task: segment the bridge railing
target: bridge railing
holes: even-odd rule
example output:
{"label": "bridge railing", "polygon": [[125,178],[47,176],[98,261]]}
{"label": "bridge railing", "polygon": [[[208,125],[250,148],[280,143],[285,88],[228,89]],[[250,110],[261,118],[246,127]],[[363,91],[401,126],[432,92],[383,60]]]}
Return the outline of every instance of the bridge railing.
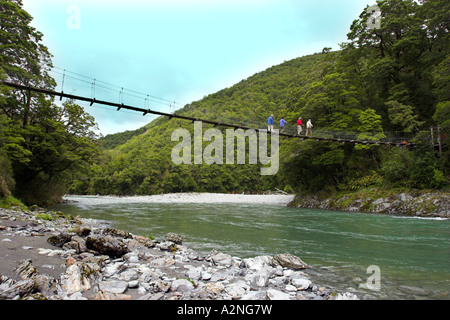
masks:
{"label": "bridge railing", "polygon": [[[56,68],[49,73],[55,78],[57,85],[55,90],[40,90],[48,94],[63,97],[65,92],[65,97],[77,98],[83,101],[90,102],[91,106],[97,101],[101,101],[107,105],[117,107],[119,111],[121,105],[128,105],[130,110],[144,112],[144,115],[149,114],[161,115],[189,120],[195,119],[208,121],[213,125],[227,124],[227,126],[236,128],[238,127],[258,129],[267,129],[267,117],[271,114],[263,115],[251,115],[250,119],[244,119],[231,116],[224,114],[218,116],[199,111],[198,117],[189,117],[178,115],[174,108],[181,106],[174,101],[127,89],[62,69]],[[376,143],[392,145],[400,145],[405,140],[408,142],[414,138],[414,134],[395,132],[362,132],[339,130],[328,128],[322,128],[314,127],[312,130],[312,137],[306,137],[306,119],[300,135],[298,135],[296,123],[288,123],[283,131],[281,136],[291,137],[298,136],[303,138],[352,143]],[[274,129],[280,129],[279,123],[279,119],[274,119]]]}

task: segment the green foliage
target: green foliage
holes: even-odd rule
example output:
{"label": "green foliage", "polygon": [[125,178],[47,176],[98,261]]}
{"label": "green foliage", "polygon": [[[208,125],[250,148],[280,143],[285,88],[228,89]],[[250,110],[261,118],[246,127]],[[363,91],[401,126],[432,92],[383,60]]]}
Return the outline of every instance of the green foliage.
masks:
{"label": "green foliage", "polygon": [[14,175],[10,160],[5,147],[7,137],[5,127],[5,119],[0,113],[0,199],[10,197],[12,193],[11,192],[14,188],[15,184]]}
{"label": "green foliage", "polygon": [[294,191],[290,185],[286,185],[283,191],[287,192],[288,193],[294,193]]}
{"label": "green foliage", "polygon": [[439,189],[445,186],[447,182],[442,171],[440,169],[437,161],[434,155],[434,152],[421,149],[413,152],[402,149],[396,149],[386,154],[388,160],[384,161],[380,172],[385,183],[392,187],[400,187],[424,189],[433,188]]}
{"label": "green foliage", "polygon": [[13,172],[11,164],[8,157],[5,152],[0,149],[0,199],[5,198],[11,196],[11,192],[14,188],[15,184],[15,181],[13,177]]}
{"label": "green foliage", "polygon": [[146,127],[142,127],[142,128],[135,130],[122,132],[122,133],[111,134],[106,136],[102,139],[100,139],[101,143],[99,148],[106,150],[110,150],[115,148],[125,143],[133,137],[139,135],[140,135],[146,132]]}
{"label": "green foliage", "polygon": [[383,103],[394,100],[413,108],[413,114],[418,116],[420,120],[430,119],[430,110],[432,114],[436,103],[433,91],[433,80],[430,76],[434,65],[439,65],[448,53],[448,32],[445,14],[449,7],[448,1],[443,0],[427,1],[422,5],[412,0],[385,0],[376,2],[381,10],[381,28],[371,28],[366,24],[371,15],[366,12],[362,13],[359,20],[355,20],[348,35],[351,42],[345,45],[346,50],[354,52],[350,57],[354,57],[357,66],[364,66],[359,70],[377,105],[373,108],[383,116]]}
{"label": "green foliage", "polygon": [[410,153],[405,150],[396,149],[398,150],[393,150],[389,153],[386,153],[390,156],[382,163],[382,166],[380,172],[383,177],[385,183],[393,187],[397,186],[400,187],[409,187],[410,179],[410,174],[413,160]]}
{"label": "green foliage", "polygon": [[189,191],[226,192],[263,191],[275,188],[313,191],[335,189],[353,190],[370,186],[383,186],[418,188],[440,188],[444,186],[449,175],[448,152],[437,158],[429,142],[429,127],[439,125],[448,145],[449,130],[448,101],[449,68],[448,1],[437,0],[418,3],[412,0],[385,0],[376,2],[381,10],[381,28],[370,28],[367,23],[371,14],[365,11],[351,24],[347,43],[342,44],[342,51],[332,52],[326,47],[322,53],[291,60],[268,69],[225,89],[185,106],[178,114],[229,123],[244,124],[249,127],[265,128],[267,117],[272,113],[277,120],[283,116],[290,125],[294,126],[299,116],[313,120],[314,130],[329,131],[329,136],[353,133],[359,140],[382,141],[390,131],[402,131],[410,134],[417,147],[413,150],[375,146],[343,144],[280,138],[280,171],[276,176],[260,177],[258,165],[175,165],[170,161],[171,149],[176,145],[170,139],[172,131],[181,127],[193,132],[192,124],[179,120],[157,119],[140,130],[104,138],[108,145],[100,161],[91,167],[91,171],[79,176],[73,182],[69,190],[75,193],[114,194],[126,195]]}
{"label": "green foliage", "polygon": [[19,208],[25,210],[27,209],[27,206],[24,204],[18,199],[12,196],[7,196],[9,197],[0,198],[0,208],[9,209],[15,208]]}
{"label": "green foliage", "polygon": [[[359,112],[358,120],[359,120],[360,125],[357,130],[363,132],[357,135],[357,139],[361,141],[373,141],[377,142],[386,137],[383,132],[382,124],[381,120],[381,116],[377,114],[375,110],[371,109],[367,109]],[[355,146],[355,150],[368,150],[373,147],[366,146],[360,144]]]}
{"label": "green foliage", "polygon": [[49,213],[41,214],[43,213],[36,215],[36,218],[39,219],[46,221],[52,221],[56,219],[51,215]]}
{"label": "green foliage", "polygon": [[450,90],[447,89],[450,87],[450,55],[446,55],[448,56],[438,65],[437,65],[433,71],[433,76],[434,78],[433,83],[435,87],[435,91],[436,95],[440,101],[450,101]]}
{"label": "green foliage", "polygon": [[392,124],[399,125],[401,130],[405,132],[418,132],[419,128],[423,126],[424,122],[422,121],[418,121],[418,115],[414,115],[414,108],[410,106],[405,105],[397,101],[393,100],[386,103],[386,105],[388,108],[389,119],[391,120]]}
{"label": "green foliage", "polygon": [[448,185],[447,179],[445,177],[442,171],[438,169],[435,168],[433,171],[433,176],[430,180],[429,184],[431,188],[440,189]]}
{"label": "green foliage", "polygon": [[[315,130],[321,130],[331,136],[355,132],[357,140],[381,141],[391,131],[404,131],[415,135],[411,140],[416,143],[416,150],[360,145],[353,145],[280,138],[280,170],[276,176],[260,176],[260,165],[206,165],[175,165],[170,161],[172,149],[176,143],[171,141],[171,133],[180,126],[194,133],[190,122],[159,118],[138,130],[112,135],[100,139],[93,133],[96,126],[93,118],[71,100],[58,107],[46,95],[11,89],[0,83],[0,201],[14,203],[12,194],[28,204],[51,205],[66,192],[77,193],[130,195],[188,191],[201,192],[259,192],[274,189],[314,191],[336,189],[354,190],[365,187],[382,185],[411,188],[444,188],[450,171],[448,147],[438,158],[429,141],[429,127],[439,125],[443,144],[448,146],[450,137],[449,107],[450,57],[448,23],[449,2],[444,0],[418,2],[411,0],[384,0],[376,2],[381,10],[381,28],[370,28],[367,23],[371,15],[365,11],[351,25],[347,43],[342,44],[342,50],[334,53],[327,47],[321,53],[287,61],[248,78],[237,84],[185,106],[178,114],[229,123],[245,124],[249,127],[265,128],[267,116],[273,113],[276,119],[283,117],[293,128],[299,116],[313,120]],[[0,1],[0,18],[2,25],[0,32],[0,80],[7,79],[21,84],[53,89],[56,82],[47,74],[52,66],[50,52],[42,43],[43,34],[30,26],[33,17],[23,10],[21,0]]]}
{"label": "green foliage", "polygon": [[383,178],[381,177],[379,173],[375,172],[373,172],[373,173],[354,180],[350,181],[345,188],[353,191],[360,190],[360,189],[375,186],[380,186],[382,183]]}
{"label": "green foliage", "polygon": [[[10,89],[1,84],[0,89],[0,161],[2,165],[0,172],[0,196],[7,196],[11,193],[28,204],[50,205],[56,202],[65,192],[65,186],[68,179],[89,167],[97,157],[98,151],[95,141],[97,137],[92,130],[96,128],[93,117],[86,113],[83,108],[68,100],[61,108],[45,95],[22,90]],[[22,7],[22,2],[18,0],[0,2],[0,16],[2,27],[0,31],[0,78],[21,84],[51,89],[55,87],[55,82],[47,72],[52,68],[51,55],[48,50],[42,43],[42,34],[30,25],[32,18]]]}
{"label": "green foliage", "polygon": [[[450,70],[450,53],[446,57],[441,63],[437,65],[433,71],[433,83],[435,87],[434,91],[439,101],[436,107],[436,110],[433,119],[440,127],[442,135],[442,144],[448,146],[450,143]],[[442,165],[443,169],[446,173],[450,172],[450,150],[448,147],[442,154]],[[433,19],[433,23],[437,23],[442,12],[438,10],[436,14],[436,18]],[[448,31],[446,35],[448,41]],[[450,6],[447,2],[447,8]],[[446,46],[449,45],[447,40]]]}
{"label": "green foliage", "polygon": [[446,100],[448,101],[444,101],[437,104],[436,111],[433,117],[434,121],[441,126],[444,130],[448,130],[450,127],[450,100]]}

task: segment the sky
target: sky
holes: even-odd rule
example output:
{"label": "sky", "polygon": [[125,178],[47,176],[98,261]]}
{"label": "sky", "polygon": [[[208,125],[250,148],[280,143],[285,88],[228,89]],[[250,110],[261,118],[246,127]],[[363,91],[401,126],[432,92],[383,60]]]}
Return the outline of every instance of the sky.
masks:
{"label": "sky", "polygon": [[[345,42],[352,22],[359,17],[367,5],[376,4],[374,0],[148,0],[23,0],[24,9],[34,17],[32,26],[44,34],[43,42],[53,55],[53,64],[60,75],[54,74],[61,87],[63,69],[85,77],[112,84],[152,96],[176,102],[171,104],[154,99],[145,103],[150,108],[165,112],[171,112],[203,97],[233,85],[261,71],[289,60],[322,51],[325,46],[338,51],[340,43]],[[103,135],[138,129],[151,121],[153,117],[127,111],[114,111],[108,107],[79,103],[95,118]],[[69,89],[70,83],[66,77],[65,92],[70,91],[75,94],[91,94],[89,87]],[[110,99],[120,100],[120,89]]]}

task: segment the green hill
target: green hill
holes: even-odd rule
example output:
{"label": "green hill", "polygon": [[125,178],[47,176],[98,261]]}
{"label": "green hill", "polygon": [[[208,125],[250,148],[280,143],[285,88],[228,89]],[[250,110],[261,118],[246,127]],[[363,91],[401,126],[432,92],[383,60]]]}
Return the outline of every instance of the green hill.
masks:
{"label": "green hill", "polygon": [[[380,29],[371,29],[366,26],[370,15],[364,11],[351,26],[347,41],[339,52],[325,52],[291,60],[270,68],[238,83],[186,106],[176,113],[193,117],[229,123],[235,123],[257,128],[266,128],[267,117],[273,113],[276,123],[284,116],[291,129],[299,116],[313,120],[315,128],[330,130],[334,132],[351,132],[361,139],[382,139],[389,132],[404,132],[417,144],[414,150],[376,146],[354,145],[280,138],[280,169],[275,176],[260,176],[260,165],[243,164],[227,165],[187,164],[175,165],[171,160],[171,151],[178,142],[171,142],[171,136],[175,129],[184,128],[193,133],[193,124],[182,120],[158,118],[124,143],[104,152],[102,161],[92,167],[91,172],[74,180],[69,189],[72,193],[113,194],[127,195],[185,191],[232,192],[262,192],[276,188],[290,190],[352,190],[369,186],[418,188],[441,188],[446,185],[449,171],[449,152],[437,154],[428,139],[430,126],[439,126],[447,144],[450,122],[450,104],[448,94],[450,59],[447,13],[450,5],[445,1],[428,1],[421,5],[413,1],[389,0],[378,3],[383,14]],[[204,125],[204,131],[212,127]],[[128,139],[126,135],[119,136]]]}
{"label": "green hill", "polygon": [[[261,192],[277,189],[313,192],[320,190],[346,192],[373,186],[389,189],[396,188],[442,189],[447,187],[450,171],[448,146],[450,138],[450,27],[448,17],[450,2],[443,0],[377,0],[379,16],[363,11],[350,27],[347,41],[336,53],[325,47],[322,53],[290,60],[256,74],[234,85],[187,105],[176,113],[193,117],[265,129],[267,118],[273,113],[276,129],[282,116],[288,123],[286,131],[293,134],[298,116],[314,121],[314,135],[350,135],[358,140],[379,141],[389,136],[406,137],[415,145],[414,149],[371,145],[332,143],[323,141],[279,138],[279,162],[275,161],[277,140],[269,142],[270,153],[253,154],[251,146],[262,143],[267,136],[248,137],[245,158],[238,160],[242,149],[223,146],[225,128],[203,124],[203,131],[212,134],[212,142],[204,141],[202,151],[186,143],[181,164],[175,164],[171,157],[174,150],[178,152],[181,145],[194,137],[195,124],[178,119],[158,118],[140,129],[109,136],[99,140],[95,132],[95,119],[73,101],[67,101],[61,106],[45,94],[13,89],[0,81],[0,205],[16,203],[15,197],[27,204],[52,205],[67,192],[76,193],[129,195],[184,191],[231,192]],[[33,19],[24,9],[21,1],[0,1],[2,20],[0,51],[0,79],[24,85],[53,90],[57,84],[48,71],[53,69],[50,50],[42,43],[43,34],[30,25]],[[262,167],[274,166],[273,175],[262,175]],[[183,136],[182,142],[171,139],[174,132]],[[209,164],[211,159],[230,164]],[[199,151],[211,157],[202,160]],[[234,151],[236,161],[227,161]]]}
{"label": "green hill", "polygon": [[[76,193],[113,194],[129,195],[136,194],[152,194],[164,192],[194,191],[239,192],[255,192],[271,189],[277,186],[273,178],[261,178],[259,165],[174,165],[171,160],[171,150],[178,143],[171,141],[172,132],[178,128],[185,128],[193,132],[193,124],[187,121],[163,118],[158,118],[141,130],[105,137],[107,146],[114,146],[115,141],[128,140],[123,144],[104,152],[103,163],[94,166],[92,174],[76,180],[69,191]],[[324,62],[322,54],[316,54],[283,63],[242,81],[234,86],[210,95],[199,101],[194,102],[177,111],[177,114],[229,123],[245,124],[250,127],[265,129],[268,116],[272,113],[277,117],[282,115],[289,119],[289,113],[285,103],[294,87],[307,83],[312,75]],[[295,123],[297,115],[293,111],[291,123]],[[212,126],[205,127],[204,131]]]}

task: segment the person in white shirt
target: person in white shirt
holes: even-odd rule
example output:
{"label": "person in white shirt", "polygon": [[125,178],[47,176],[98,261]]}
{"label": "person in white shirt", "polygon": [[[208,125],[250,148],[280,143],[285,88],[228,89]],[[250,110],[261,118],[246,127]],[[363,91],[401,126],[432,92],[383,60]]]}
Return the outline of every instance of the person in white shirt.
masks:
{"label": "person in white shirt", "polygon": [[311,121],[311,119],[309,119],[307,123],[307,129],[305,135],[306,136],[308,136],[309,133],[311,136],[313,135],[312,132],[313,125]]}

